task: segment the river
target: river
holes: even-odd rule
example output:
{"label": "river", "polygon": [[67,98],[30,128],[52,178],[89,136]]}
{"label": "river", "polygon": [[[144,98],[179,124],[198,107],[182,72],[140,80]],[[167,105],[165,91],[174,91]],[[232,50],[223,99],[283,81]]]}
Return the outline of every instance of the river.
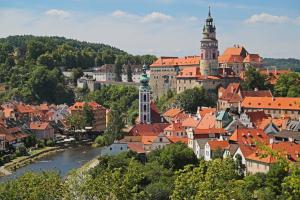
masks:
{"label": "river", "polygon": [[0,178],[0,182],[4,182],[8,180],[15,179],[23,174],[28,171],[33,171],[38,172],[36,171],[53,170],[58,171],[62,177],[66,175],[70,170],[75,169],[80,167],[90,160],[100,155],[102,148],[94,148],[90,146],[82,146],[78,147],[72,147],[56,153],[48,155],[30,164],[20,168],[15,171],[10,175]]}

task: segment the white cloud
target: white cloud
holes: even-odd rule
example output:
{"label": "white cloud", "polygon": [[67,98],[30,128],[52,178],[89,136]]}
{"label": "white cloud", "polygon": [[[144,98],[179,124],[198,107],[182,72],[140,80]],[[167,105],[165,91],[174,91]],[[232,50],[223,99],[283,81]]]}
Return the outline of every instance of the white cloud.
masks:
{"label": "white cloud", "polygon": [[196,22],[200,20],[196,17],[192,16],[190,17],[189,18],[188,16],[187,21],[193,22]]}
{"label": "white cloud", "polygon": [[117,10],[113,12],[112,15],[114,17],[121,18],[125,18],[123,17],[128,18],[138,18],[138,16],[136,15],[131,14],[122,10]]}
{"label": "white cloud", "polygon": [[266,13],[260,13],[262,14],[258,14],[252,15],[248,20],[247,18],[246,23],[272,23],[279,24],[290,20],[289,19],[287,16],[279,16],[273,15]]}
{"label": "white cloud", "polygon": [[44,13],[49,16],[56,17],[63,19],[69,17],[71,14],[67,11],[56,9],[52,9],[48,10]]}
{"label": "white cloud", "polygon": [[159,23],[163,22],[167,22],[172,20],[174,18],[170,16],[163,13],[157,12],[153,12],[143,17],[141,21],[144,22],[159,22]]}
{"label": "white cloud", "polygon": [[297,17],[295,21],[296,23],[296,24],[300,25],[300,16],[298,17]]}

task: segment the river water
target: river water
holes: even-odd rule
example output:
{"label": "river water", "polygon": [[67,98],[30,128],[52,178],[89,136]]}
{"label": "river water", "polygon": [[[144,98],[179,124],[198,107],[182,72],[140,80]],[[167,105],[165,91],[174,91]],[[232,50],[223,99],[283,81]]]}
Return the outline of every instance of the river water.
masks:
{"label": "river water", "polygon": [[66,175],[70,170],[75,169],[80,167],[90,160],[100,155],[102,148],[94,148],[90,146],[81,146],[79,147],[72,147],[60,152],[54,153],[37,160],[30,164],[20,168],[13,172],[11,175],[0,178],[0,182],[4,182],[8,180],[15,179],[23,174],[28,171],[37,171],[54,170],[59,172],[62,177]]}

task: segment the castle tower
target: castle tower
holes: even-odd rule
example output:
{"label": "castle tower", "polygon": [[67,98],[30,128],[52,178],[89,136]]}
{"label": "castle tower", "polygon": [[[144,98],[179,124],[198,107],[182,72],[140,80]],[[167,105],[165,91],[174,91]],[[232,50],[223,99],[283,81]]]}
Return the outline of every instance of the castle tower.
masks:
{"label": "castle tower", "polygon": [[143,67],[143,73],[140,78],[139,97],[139,115],[140,123],[150,124],[151,122],[151,117],[150,98],[150,91],[149,82],[149,78],[146,73],[147,66],[145,64]]}
{"label": "castle tower", "polygon": [[200,65],[200,73],[205,76],[211,76],[218,75],[218,54],[219,56],[218,47],[218,42],[216,38],[216,28],[214,24],[213,23],[213,19],[211,16],[210,7],[209,9],[208,18],[207,16],[206,22],[203,28],[203,37],[201,41],[200,58],[201,56]]}

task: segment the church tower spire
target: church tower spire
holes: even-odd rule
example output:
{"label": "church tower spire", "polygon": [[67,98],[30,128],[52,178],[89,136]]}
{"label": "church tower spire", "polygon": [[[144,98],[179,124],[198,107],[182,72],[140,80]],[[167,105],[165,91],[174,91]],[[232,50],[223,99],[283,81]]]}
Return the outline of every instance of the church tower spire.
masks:
{"label": "church tower spire", "polygon": [[139,119],[140,123],[150,124],[151,122],[151,114],[150,99],[150,95],[149,78],[146,73],[147,67],[144,63],[143,68],[143,72],[140,78],[139,97]]}
{"label": "church tower spire", "polygon": [[205,23],[203,30],[203,37],[201,41],[200,56],[201,57],[200,64],[200,73],[205,76],[218,75],[218,42],[216,38],[216,28],[213,22],[213,19],[211,15],[211,10],[209,6],[209,8],[208,17],[206,18]]}

